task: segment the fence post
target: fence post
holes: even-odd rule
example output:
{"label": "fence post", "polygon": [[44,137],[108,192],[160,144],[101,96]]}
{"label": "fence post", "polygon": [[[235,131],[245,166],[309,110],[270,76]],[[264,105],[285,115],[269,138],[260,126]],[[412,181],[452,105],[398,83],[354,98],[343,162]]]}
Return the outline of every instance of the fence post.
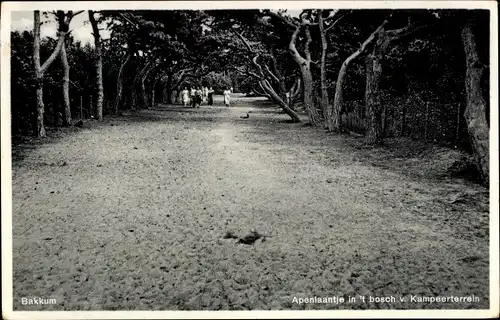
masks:
{"label": "fence post", "polygon": [[400,136],[403,137],[404,135],[406,116],[406,106],[404,103],[402,113],[402,118],[401,127]]}
{"label": "fence post", "polygon": [[80,97],[80,117],[83,121],[83,99],[81,94]]}
{"label": "fence post", "polygon": [[429,103],[430,102],[426,101],[425,119],[424,135],[424,139],[427,140],[428,136],[429,117]]}
{"label": "fence post", "polygon": [[93,105],[92,96],[91,94],[89,97],[89,111],[88,111],[90,115],[91,117],[93,113],[93,111],[92,113],[93,109]]}

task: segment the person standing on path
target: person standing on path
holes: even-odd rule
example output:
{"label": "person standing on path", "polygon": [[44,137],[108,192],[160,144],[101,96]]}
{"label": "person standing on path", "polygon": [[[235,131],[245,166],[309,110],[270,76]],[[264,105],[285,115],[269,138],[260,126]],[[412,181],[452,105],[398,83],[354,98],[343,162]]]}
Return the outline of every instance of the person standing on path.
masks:
{"label": "person standing on path", "polygon": [[205,88],[204,86],[202,90],[203,94],[203,103],[206,104],[208,103],[208,89],[205,85]]}
{"label": "person standing on path", "polygon": [[195,108],[196,104],[196,91],[195,87],[192,87],[190,91],[190,100],[192,108]]}
{"label": "person standing on path", "polygon": [[211,86],[208,90],[208,105],[213,105],[213,95],[214,91]]}
{"label": "person standing on path", "polygon": [[188,106],[190,101],[189,100],[189,92],[186,86],[185,88],[182,92],[182,98],[183,106],[186,107]]}
{"label": "person standing on path", "polygon": [[195,107],[199,108],[202,102],[203,92],[202,88],[200,87],[201,88],[197,88],[195,95],[196,95],[196,100]]}
{"label": "person standing on path", "polygon": [[225,106],[229,107],[230,105],[230,96],[231,92],[230,89],[226,89],[224,92],[224,100]]}

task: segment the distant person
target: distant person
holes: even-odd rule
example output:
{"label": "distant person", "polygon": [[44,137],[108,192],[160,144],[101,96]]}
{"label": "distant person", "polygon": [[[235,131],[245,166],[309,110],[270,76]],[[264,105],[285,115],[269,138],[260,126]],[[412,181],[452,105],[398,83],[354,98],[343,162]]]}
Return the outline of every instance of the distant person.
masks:
{"label": "distant person", "polygon": [[211,86],[208,90],[208,95],[207,99],[208,101],[208,105],[213,105],[213,95],[214,91]]}
{"label": "distant person", "polygon": [[230,89],[230,93],[233,93],[233,87],[231,85]]}
{"label": "distant person", "polygon": [[205,86],[204,88],[203,86],[203,101],[204,103],[208,103],[208,93],[209,89]]}
{"label": "distant person", "polygon": [[190,91],[190,99],[191,105],[194,109],[196,106],[196,88],[194,87],[192,87]]}
{"label": "distant person", "polygon": [[186,86],[185,88],[182,92],[182,98],[183,106],[186,107],[188,106],[190,101],[189,102],[189,97],[190,93],[187,88]]}
{"label": "distant person", "polygon": [[196,107],[198,107],[199,108],[202,102],[203,92],[202,88],[200,86],[196,91],[196,95],[195,93],[196,99]]}
{"label": "distant person", "polygon": [[230,97],[231,93],[230,89],[226,89],[224,92],[224,102],[225,106],[230,106]]}

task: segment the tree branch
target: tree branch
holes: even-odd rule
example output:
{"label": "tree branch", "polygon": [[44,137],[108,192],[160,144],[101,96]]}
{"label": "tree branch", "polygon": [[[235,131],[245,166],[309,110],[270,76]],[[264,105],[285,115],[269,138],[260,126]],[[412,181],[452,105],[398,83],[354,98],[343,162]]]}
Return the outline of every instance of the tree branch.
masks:
{"label": "tree branch", "polygon": [[265,69],[269,75],[270,75],[272,79],[278,83],[280,82],[280,79],[272,72],[267,64],[265,65]]}
{"label": "tree branch", "polygon": [[273,17],[277,18],[282,21],[288,26],[295,29],[296,27],[297,29],[298,24],[293,23],[293,22],[285,17],[278,13],[273,12],[270,10],[269,9],[266,13]]}
{"label": "tree branch", "polygon": [[138,31],[140,28],[137,24],[133,22],[123,14],[122,13],[118,13],[119,17],[120,16],[135,27]]}
{"label": "tree branch", "polygon": [[385,26],[388,22],[388,20],[384,20],[384,22],[373,32],[370,35],[363,43],[358,50],[357,50],[346,59],[344,63],[348,63],[362,53],[366,48],[375,38],[376,34],[380,32]]}
{"label": "tree branch", "polygon": [[57,44],[54,50],[47,60],[46,60],[40,68],[40,72],[43,74],[57,57],[64,43],[65,39],[65,34],[61,35],[60,33],[59,38]]}
{"label": "tree branch", "polygon": [[386,31],[388,36],[393,40],[399,40],[404,37],[408,36],[418,31],[427,27],[429,26],[427,25],[420,25],[410,24],[406,26],[406,27],[398,29]]}
{"label": "tree branch", "polygon": [[242,34],[238,32],[233,28],[230,29],[240,38],[240,39],[244,44],[249,52],[253,53],[254,52],[251,47],[247,40],[244,38]]}
{"label": "tree branch", "polygon": [[296,43],[298,35],[302,26],[300,25],[298,26],[297,26],[293,34],[292,35],[289,45],[289,50],[291,51],[292,55],[296,61],[298,63],[302,65],[302,64],[306,62],[304,58],[301,56],[296,47]]}
{"label": "tree branch", "polygon": [[[337,18],[332,24],[325,28],[325,32],[329,32],[329,30],[330,30],[340,21],[345,17],[352,13],[352,11],[350,11],[346,13]],[[327,19],[323,20],[326,21],[326,20]]]}

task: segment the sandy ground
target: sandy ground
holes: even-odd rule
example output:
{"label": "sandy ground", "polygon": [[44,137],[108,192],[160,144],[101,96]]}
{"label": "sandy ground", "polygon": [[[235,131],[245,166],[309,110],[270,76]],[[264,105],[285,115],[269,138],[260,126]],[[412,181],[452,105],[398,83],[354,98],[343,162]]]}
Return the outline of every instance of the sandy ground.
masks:
{"label": "sandy ground", "polygon": [[[321,129],[286,122],[287,117],[272,107],[241,99],[230,108],[219,106],[187,109],[176,106],[163,106],[60,133],[43,143],[27,142],[14,146],[13,181],[13,232],[14,310],[209,310],[284,309],[383,309],[488,308],[489,283],[488,254],[488,212],[487,189],[460,179],[433,179],[420,175],[418,166],[411,166],[412,159],[385,158],[383,166],[376,156],[388,152],[353,147],[356,138],[327,134]],[[419,303],[410,301],[410,295],[429,296],[477,296],[480,303]],[[334,304],[296,304],[292,298],[354,296],[357,302]],[[229,230],[241,238],[252,229],[269,236],[249,246],[223,237]],[[21,297],[56,298],[56,305],[21,305]],[[369,297],[395,297],[395,302],[369,302]]]}

